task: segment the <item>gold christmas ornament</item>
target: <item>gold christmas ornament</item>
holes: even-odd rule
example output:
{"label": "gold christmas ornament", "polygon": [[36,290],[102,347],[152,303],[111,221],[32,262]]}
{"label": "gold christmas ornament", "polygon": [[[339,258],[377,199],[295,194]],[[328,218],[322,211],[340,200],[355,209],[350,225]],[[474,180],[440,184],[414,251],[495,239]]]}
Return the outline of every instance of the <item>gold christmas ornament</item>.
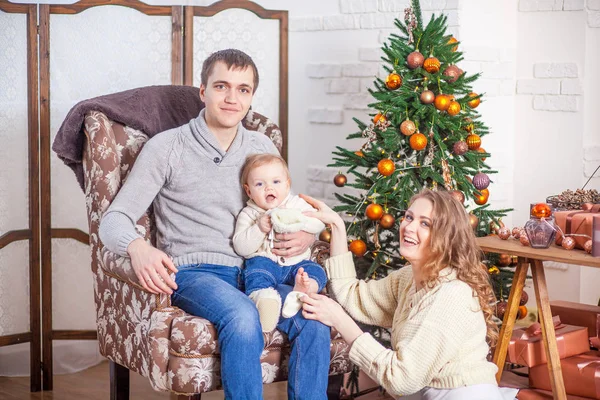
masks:
{"label": "gold christmas ornament", "polygon": [[385,213],[381,218],[379,223],[381,227],[385,229],[389,229],[393,227],[395,222],[395,217],[388,213]]}
{"label": "gold christmas ornament", "polygon": [[576,242],[575,241],[572,237],[568,237],[568,236],[563,238],[561,246],[565,249],[568,250],[572,250],[575,246]]}
{"label": "gold christmas ornament", "polygon": [[459,190],[454,190],[450,192],[451,195],[462,204],[465,200],[465,196],[463,192]]}
{"label": "gold christmas ornament", "polygon": [[470,94],[469,92],[469,97],[473,98],[474,99],[470,100],[467,102],[468,106],[474,109],[479,105],[481,100],[476,96],[478,96],[476,93],[472,92]]}
{"label": "gold christmas ornament", "polygon": [[448,108],[450,104],[451,98],[446,95],[442,94],[438,94],[435,98],[434,102],[434,106],[440,111],[446,111]]}
{"label": "gold christmas ornament", "polygon": [[591,239],[589,240],[587,240],[584,245],[584,250],[589,254],[591,254],[593,245],[593,243]]}
{"label": "gold christmas ornament", "polygon": [[381,219],[384,213],[383,207],[381,205],[374,203],[373,203],[366,207],[365,215],[370,219],[373,220],[377,220]]}
{"label": "gold christmas ornament", "polygon": [[476,134],[471,134],[467,136],[466,141],[467,145],[470,150],[477,150],[481,145],[481,138]]}
{"label": "gold christmas ornament", "polygon": [[341,174],[337,174],[334,178],[334,184],[338,187],[343,187],[347,182],[347,178],[345,175]]}
{"label": "gold christmas ornament", "polygon": [[331,233],[328,229],[324,229],[320,234],[319,236],[319,240],[330,243],[331,238]]}
{"label": "gold christmas ornament", "polygon": [[[458,43],[458,40],[456,38],[452,37],[448,40],[448,44],[451,44]],[[458,45],[456,45],[452,47],[452,51],[454,52],[457,51],[458,47]]]}
{"label": "gold christmas ornament", "polygon": [[509,266],[511,263],[511,256],[507,254],[500,254],[499,256],[498,263],[502,266]]}
{"label": "gold christmas ornament", "polygon": [[474,202],[478,205],[482,205],[486,204],[489,198],[489,190],[487,189],[483,189],[479,191],[481,195],[476,194],[478,193],[474,193]]}
{"label": "gold christmas ornament", "polygon": [[365,242],[359,239],[357,239],[352,241],[349,245],[349,249],[355,256],[360,257],[364,256],[367,250],[367,247]]}
{"label": "gold christmas ornament", "polygon": [[429,90],[426,90],[422,92],[420,96],[420,99],[423,104],[429,104],[433,103],[435,99],[435,95],[433,91]]}
{"label": "gold christmas ornament", "polygon": [[419,132],[410,136],[409,143],[411,148],[418,151],[421,150],[425,149],[427,145],[427,137],[423,134]]}
{"label": "gold christmas ornament", "polygon": [[402,77],[398,74],[395,72],[391,72],[387,77],[385,83],[386,87],[391,90],[395,90],[399,88],[402,84]]}
{"label": "gold christmas ornament", "polygon": [[498,267],[497,266],[493,266],[488,269],[488,273],[491,275],[496,275],[500,272]]}
{"label": "gold christmas ornament", "polygon": [[472,228],[472,229],[476,229],[479,223],[479,218],[475,215],[471,213],[469,215],[469,223]]}
{"label": "gold christmas ornament", "polygon": [[416,51],[414,51],[407,56],[407,64],[408,68],[413,69],[423,66],[424,62],[424,57],[420,52]]}
{"label": "gold christmas ornament", "polygon": [[428,57],[424,62],[423,66],[426,71],[433,74],[439,72],[441,66],[440,62],[437,58],[433,57]]}
{"label": "gold christmas ornament", "polygon": [[459,114],[461,110],[461,107],[459,103],[455,101],[451,101],[447,109],[447,113],[452,116],[455,116]]}
{"label": "gold christmas ornament", "polygon": [[416,126],[414,122],[408,119],[406,119],[401,123],[400,128],[400,132],[404,135],[409,136],[415,133],[416,129]]}
{"label": "gold christmas ornament", "polygon": [[510,230],[506,227],[500,227],[498,231],[498,237],[503,240],[507,240],[510,236],[511,234]]}
{"label": "gold christmas ornament", "polygon": [[383,123],[385,123],[387,120],[385,116],[381,113],[379,113],[375,115],[373,119],[373,123],[377,124],[380,120]]}
{"label": "gold christmas ornament", "polygon": [[[482,153],[487,153],[485,149],[481,147],[480,146],[477,150],[477,152]],[[487,157],[483,156],[481,157],[481,161],[485,161]]]}
{"label": "gold christmas ornament", "polygon": [[392,175],[395,169],[395,165],[393,161],[389,159],[383,159],[378,162],[378,166],[377,167],[380,174],[387,177],[388,176]]}
{"label": "gold christmas ornament", "polygon": [[522,231],[520,234],[519,239],[520,243],[524,246],[529,246],[530,244],[529,238],[528,237],[525,232],[526,231]]}

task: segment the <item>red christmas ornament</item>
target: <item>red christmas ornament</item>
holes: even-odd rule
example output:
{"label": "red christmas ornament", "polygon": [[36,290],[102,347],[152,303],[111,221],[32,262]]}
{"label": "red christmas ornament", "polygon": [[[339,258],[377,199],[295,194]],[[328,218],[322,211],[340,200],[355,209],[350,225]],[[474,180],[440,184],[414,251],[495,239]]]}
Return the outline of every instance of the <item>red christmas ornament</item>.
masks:
{"label": "red christmas ornament", "polygon": [[423,66],[424,61],[424,57],[420,52],[416,51],[414,51],[407,56],[407,64],[408,68],[413,69]]}
{"label": "red christmas ornament", "polygon": [[511,233],[509,229],[505,227],[503,227],[498,230],[498,237],[502,239],[502,240],[506,240],[510,237]]}
{"label": "red christmas ornament", "polygon": [[426,90],[422,92],[420,96],[420,99],[423,104],[430,104],[434,102],[435,98],[435,93],[430,90]]}
{"label": "red christmas ornament", "polygon": [[458,156],[465,154],[469,149],[467,143],[461,140],[461,141],[456,142],[453,146],[453,153]]}
{"label": "red christmas ornament", "polygon": [[453,197],[461,203],[464,203],[465,199],[465,196],[463,192],[459,190],[454,190],[449,193],[453,196],[451,197]]}
{"label": "red christmas ornament", "polygon": [[452,83],[456,82],[462,73],[461,69],[455,65],[450,65],[444,70],[443,75],[450,78],[447,82]]}
{"label": "red christmas ornament", "polygon": [[575,246],[576,242],[575,241],[572,237],[564,237],[561,245],[564,249],[568,250],[572,250]]}
{"label": "red christmas ornament", "polygon": [[381,218],[379,223],[381,227],[385,229],[389,229],[393,227],[395,222],[395,219],[391,214],[385,213]]}
{"label": "red christmas ornament", "polygon": [[337,174],[334,178],[334,184],[338,187],[342,187],[347,183],[347,179],[345,175],[341,174]]}

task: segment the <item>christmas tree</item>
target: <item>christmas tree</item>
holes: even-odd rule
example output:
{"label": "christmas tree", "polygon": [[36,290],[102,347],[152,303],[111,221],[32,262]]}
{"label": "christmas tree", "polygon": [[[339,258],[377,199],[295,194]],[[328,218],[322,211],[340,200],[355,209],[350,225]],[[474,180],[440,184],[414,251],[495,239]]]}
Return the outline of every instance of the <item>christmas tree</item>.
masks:
{"label": "christmas tree", "polygon": [[[422,25],[419,0],[412,0],[412,8],[405,9],[405,21],[395,20],[399,32],[392,34],[382,48],[384,67],[388,74],[385,80],[377,78],[370,92],[375,100],[368,107],[373,110],[372,121],[365,123],[355,118],[359,131],[349,135],[347,139],[360,139],[363,144],[359,149],[346,149],[337,145],[331,166],[341,170],[333,181],[339,187],[347,185],[357,189],[354,193],[335,194],[340,203],[335,209],[347,216],[347,231],[351,241],[349,246],[356,259],[357,271],[360,278],[375,279],[386,276],[389,271],[402,267],[406,262],[399,254],[398,225],[411,197],[423,188],[449,191],[464,204],[469,212],[471,224],[477,236],[493,234],[502,224],[500,220],[509,210],[493,210],[488,205],[490,175],[496,173],[484,162],[491,155],[480,146],[486,135],[490,133],[476,109],[483,98],[471,88],[480,75],[464,72],[456,65],[463,59],[458,40],[446,33],[446,15],[433,16],[427,26]],[[496,255],[489,255],[486,263],[498,298],[502,300],[508,297],[512,273],[511,268]]]}

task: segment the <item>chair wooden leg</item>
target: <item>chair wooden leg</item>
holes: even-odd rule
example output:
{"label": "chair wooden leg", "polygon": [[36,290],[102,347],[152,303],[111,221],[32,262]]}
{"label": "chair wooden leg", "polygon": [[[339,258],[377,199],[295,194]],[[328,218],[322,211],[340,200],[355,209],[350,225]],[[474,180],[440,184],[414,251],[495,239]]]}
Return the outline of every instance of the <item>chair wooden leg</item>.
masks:
{"label": "chair wooden leg", "polygon": [[344,375],[340,374],[341,375],[331,375],[328,377],[327,400],[339,400],[340,398]]}
{"label": "chair wooden leg", "polygon": [[130,373],[129,369],[109,360],[110,378],[110,400],[129,400],[130,384]]}

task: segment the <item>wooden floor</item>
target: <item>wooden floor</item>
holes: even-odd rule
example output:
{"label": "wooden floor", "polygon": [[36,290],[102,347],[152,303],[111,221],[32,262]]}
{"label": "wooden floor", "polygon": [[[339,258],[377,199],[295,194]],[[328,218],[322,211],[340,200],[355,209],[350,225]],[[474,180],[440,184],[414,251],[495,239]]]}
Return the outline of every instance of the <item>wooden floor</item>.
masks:
{"label": "wooden floor", "polygon": [[[0,377],[0,400],[31,400],[35,399],[54,400],[109,400],[109,370],[107,361],[96,366],[74,374],[54,376],[54,390],[50,391],[31,393],[29,389],[29,377]],[[131,373],[130,400],[140,399],[147,400],[176,400],[176,396],[165,393],[157,392],[152,389],[147,379],[135,373]],[[287,400],[286,389],[286,381],[265,385],[264,394],[264,400]],[[203,400],[224,400],[223,391],[215,391],[201,395]]]}

